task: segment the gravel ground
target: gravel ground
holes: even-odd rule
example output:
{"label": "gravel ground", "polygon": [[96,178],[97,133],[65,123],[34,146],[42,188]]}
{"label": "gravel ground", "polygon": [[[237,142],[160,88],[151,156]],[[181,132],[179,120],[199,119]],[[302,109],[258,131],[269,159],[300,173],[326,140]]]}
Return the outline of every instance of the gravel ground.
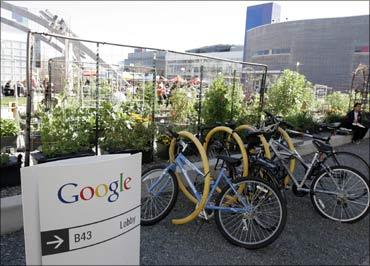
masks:
{"label": "gravel ground", "polygon": [[[226,241],[218,231],[214,221],[203,223],[198,220],[185,225],[172,225],[170,219],[184,217],[191,211],[193,206],[180,194],[175,207],[168,217],[156,225],[141,228],[141,264],[148,265],[198,265],[202,264],[225,265],[338,265],[369,265],[369,216],[355,224],[341,224],[322,218],[314,209],[308,196],[301,198],[295,197],[291,192],[287,191],[288,220],[285,229],[279,238],[271,245],[262,249],[253,251],[233,246]],[[25,265],[23,230],[17,232],[1,236],[1,265]],[[355,152],[369,161],[369,140],[367,139],[359,145],[349,144],[336,149]]]}

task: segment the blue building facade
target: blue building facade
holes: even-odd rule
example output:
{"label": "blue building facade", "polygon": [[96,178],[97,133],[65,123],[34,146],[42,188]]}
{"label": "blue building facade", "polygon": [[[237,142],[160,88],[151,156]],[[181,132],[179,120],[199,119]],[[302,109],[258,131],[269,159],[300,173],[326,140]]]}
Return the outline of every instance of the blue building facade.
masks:
{"label": "blue building facade", "polygon": [[244,46],[243,61],[247,61],[247,31],[256,27],[261,26],[266,24],[270,24],[274,22],[280,22],[280,17],[281,7],[277,4],[272,2],[272,3],[261,4],[259,5],[251,6],[247,8],[245,34]]}

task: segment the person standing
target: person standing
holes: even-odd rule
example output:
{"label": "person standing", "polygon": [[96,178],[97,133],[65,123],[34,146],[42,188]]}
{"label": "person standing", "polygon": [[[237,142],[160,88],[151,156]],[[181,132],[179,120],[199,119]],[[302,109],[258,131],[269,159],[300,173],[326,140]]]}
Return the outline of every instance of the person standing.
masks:
{"label": "person standing", "polygon": [[352,138],[352,143],[354,143],[359,144],[361,139],[363,139],[363,138],[367,132],[368,128],[364,125],[363,126],[362,120],[361,103],[355,103],[354,106],[353,110],[348,113],[346,121],[349,128],[353,129],[352,130],[353,137]]}

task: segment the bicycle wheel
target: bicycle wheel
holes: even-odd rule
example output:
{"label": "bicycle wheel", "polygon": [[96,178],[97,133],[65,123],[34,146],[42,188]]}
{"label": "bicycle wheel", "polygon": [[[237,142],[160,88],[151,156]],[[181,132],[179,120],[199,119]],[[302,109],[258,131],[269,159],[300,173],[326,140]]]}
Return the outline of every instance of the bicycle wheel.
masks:
{"label": "bicycle wheel", "polygon": [[143,172],[141,180],[141,225],[150,225],[154,224],[158,222],[166,217],[173,207],[176,201],[178,193],[178,183],[176,177],[172,171],[163,171],[166,169],[166,165],[157,165],[149,168]]}
{"label": "bicycle wheel", "polygon": [[369,194],[369,181],[359,172],[353,168],[342,166],[335,166],[330,168],[330,174],[326,171],[314,178],[311,187],[311,201],[317,211],[324,217],[336,221],[353,223],[358,221],[365,217],[369,210],[369,203],[370,199]]}
{"label": "bicycle wheel", "polygon": [[[239,178],[233,182],[233,188],[229,186],[224,188],[216,201],[216,205],[225,209],[215,211],[215,220],[218,228],[224,237],[231,243],[249,249],[256,249],[261,248],[270,244],[277,239],[285,227],[287,216],[287,209],[280,193],[275,188],[259,178],[249,177],[247,178]],[[242,202],[242,201],[247,202],[247,211]],[[244,188],[240,192],[240,187]],[[233,191],[238,191],[238,195]]]}
{"label": "bicycle wheel", "polygon": [[341,151],[337,151],[327,156],[329,157],[327,157],[324,161],[324,163],[328,166],[345,166],[353,168],[357,170],[362,174],[368,179],[369,179],[369,165],[363,158],[356,154],[349,152]]}

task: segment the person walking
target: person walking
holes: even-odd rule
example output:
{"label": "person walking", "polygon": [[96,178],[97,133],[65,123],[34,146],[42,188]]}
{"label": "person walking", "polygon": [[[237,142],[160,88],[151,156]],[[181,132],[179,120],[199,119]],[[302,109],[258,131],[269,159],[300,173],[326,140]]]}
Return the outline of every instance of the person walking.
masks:
{"label": "person walking", "polygon": [[353,143],[359,144],[361,139],[363,139],[363,138],[367,132],[368,128],[368,127],[363,124],[363,120],[362,116],[363,116],[361,109],[361,103],[355,103],[354,106],[353,110],[348,113],[346,117],[346,121],[347,127],[352,129],[352,135],[353,133],[352,142]]}

